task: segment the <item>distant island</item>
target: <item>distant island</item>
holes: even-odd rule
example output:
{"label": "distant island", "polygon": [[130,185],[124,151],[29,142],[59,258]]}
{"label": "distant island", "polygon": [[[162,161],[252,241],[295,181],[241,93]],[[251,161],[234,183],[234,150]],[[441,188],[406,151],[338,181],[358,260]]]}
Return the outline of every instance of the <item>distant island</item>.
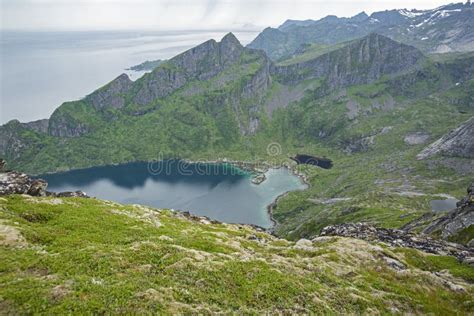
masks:
{"label": "distant island", "polygon": [[131,67],[125,70],[140,71],[151,71],[153,70],[165,61],[166,60],[157,59],[159,60],[150,61],[146,61],[142,63]]}

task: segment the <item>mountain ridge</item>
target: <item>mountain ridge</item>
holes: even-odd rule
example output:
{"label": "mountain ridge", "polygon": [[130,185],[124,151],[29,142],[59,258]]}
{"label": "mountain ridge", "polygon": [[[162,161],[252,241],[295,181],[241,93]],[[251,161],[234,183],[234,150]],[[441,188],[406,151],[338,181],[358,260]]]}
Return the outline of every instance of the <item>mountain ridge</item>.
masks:
{"label": "mountain ridge", "polygon": [[276,60],[289,57],[303,44],[308,43],[331,44],[331,45],[361,37],[372,32],[376,32],[407,44],[416,46],[426,53],[457,51],[473,51],[474,39],[471,31],[474,27],[473,21],[474,13],[474,7],[471,2],[445,5],[431,10],[410,10],[404,9],[375,12],[368,16],[362,13],[351,18],[339,18],[335,16],[328,16],[319,20],[311,20],[286,22],[276,29],[268,28],[262,31],[248,46],[254,48],[265,50],[271,59]]}

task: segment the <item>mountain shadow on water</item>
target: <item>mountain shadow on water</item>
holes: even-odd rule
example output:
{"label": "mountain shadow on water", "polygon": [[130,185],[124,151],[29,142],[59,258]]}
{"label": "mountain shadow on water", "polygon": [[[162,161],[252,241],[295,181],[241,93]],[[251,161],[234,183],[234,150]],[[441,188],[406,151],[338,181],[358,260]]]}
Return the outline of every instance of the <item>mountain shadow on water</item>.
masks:
{"label": "mountain shadow on water", "polygon": [[189,183],[201,183],[214,186],[223,181],[234,183],[242,180],[246,175],[244,172],[230,165],[222,164],[198,164],[188,163],[181,160],[173,159],[151,163],[141,162],[118,165],[113,165],[74,170],[62,173],[46,174],[38,177],[47,180],[52,186],[58,186],[71,185],[81,187],[86,186],[100,180],[107,179],[117,186],[128,189],[143,187],[148,179],[161,182],[174,183],[185,181]]}

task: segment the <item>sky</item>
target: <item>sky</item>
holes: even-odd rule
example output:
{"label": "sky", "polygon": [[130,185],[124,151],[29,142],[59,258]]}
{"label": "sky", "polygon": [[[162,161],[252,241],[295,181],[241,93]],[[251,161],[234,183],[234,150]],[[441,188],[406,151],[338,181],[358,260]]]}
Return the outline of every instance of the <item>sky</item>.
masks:
{"label": "sky", "polygon": [[393,8],[424,9],[432,8],[448,3],[447,1],[431,0],[371,0],[231,0],[0,0],[1,19],[0,26],[2,30],[121,30],[125,29],[136,30],[142,29],[161,30],[224,29],[228,30],[245,28],[258,30],[268,26],[276,27],[288,19],[318,19],[330,14],[340,16],[352,16],[362,11],[369,13]]}

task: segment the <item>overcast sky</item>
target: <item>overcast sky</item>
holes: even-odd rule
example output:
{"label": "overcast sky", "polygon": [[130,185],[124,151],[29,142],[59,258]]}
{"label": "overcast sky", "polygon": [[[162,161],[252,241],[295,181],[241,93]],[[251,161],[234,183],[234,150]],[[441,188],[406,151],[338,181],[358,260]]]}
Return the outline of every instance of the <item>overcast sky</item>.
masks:
{"label": "overcast sky", "polygon": [[433,8],[448,3],[447,1],[429,0],[375,0],[369,1],[363,0],[249,0],[0,0],[1,6],[1,29],[72,30],[141,29],[166,30],[213,29],[223,29],[262,28],[268,26],[278,26],[287,19],[316,19],[332,14],[340,16],[351,16],[363,10],[369,14],[375,11],[397,8],[415,8],[420,9]]}

